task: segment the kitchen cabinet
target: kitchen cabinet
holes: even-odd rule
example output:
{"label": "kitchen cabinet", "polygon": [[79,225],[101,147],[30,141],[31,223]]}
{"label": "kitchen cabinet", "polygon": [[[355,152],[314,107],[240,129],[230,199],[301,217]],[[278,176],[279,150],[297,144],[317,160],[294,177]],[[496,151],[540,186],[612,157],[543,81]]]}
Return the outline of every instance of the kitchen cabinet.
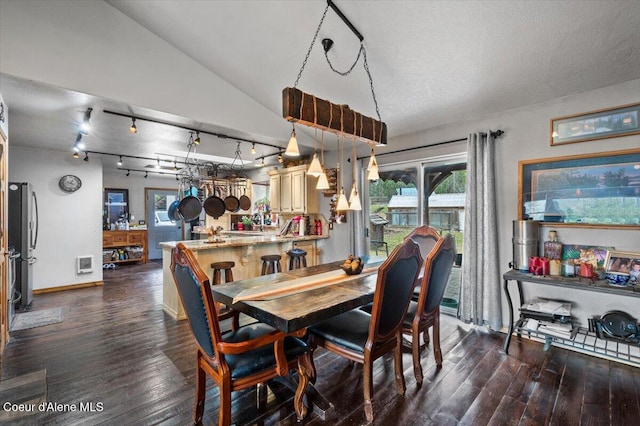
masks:
{"label": "kitchen cabinet", "polygon": [[136,262],[146,263],[148,258],[147,237],[147,230],[130,230],[128,231],[103,231],[103,263],[113,263]]}
{"label": "kitchen cabinet", "polygon": [[307,165],[302,165],[269,172],[270,178],[270,201],[271,210],[276,213],[319,213],[318,192],[315,188],[316,178],[306,174]]}

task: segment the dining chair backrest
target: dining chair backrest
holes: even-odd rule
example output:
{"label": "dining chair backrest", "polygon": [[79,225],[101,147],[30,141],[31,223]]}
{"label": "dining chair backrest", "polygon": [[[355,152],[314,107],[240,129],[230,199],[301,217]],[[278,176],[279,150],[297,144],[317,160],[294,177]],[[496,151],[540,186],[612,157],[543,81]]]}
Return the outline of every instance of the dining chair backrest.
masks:
{"label": "dining chair backrest", "polygon": [[403,319],[410,301],[413,290],[422,262],[419,246],[410,239],[395,248],[391,254],[379,268],[371,314],[372,318],[370,323],[369,340],[382,341],[392,338],[398,331],[402,325]]}
{"label": "dining chair backrest", "polygon": [[217,312],[213,299],[208,278],[206,274],[201,268],[192,252],[181,243],[172,250],[171,269],[190,327],[198,345],[210,357],[215,358],[215,349],[217,342],[221,341],[221,332],[217,317]]}
{"label": "dining chair backrest", "polygon": [[418,310],[426,314],[430,313],[436,310],[442,301],[456,255],[455,239],[451,234],[447,234],[445,237],[441,238],[425,261],[425,271],[422,279],[421,288],[421,294],[426,294],[425,298],[420,297]]}
{"label": "dining chair backrest", "polygon": [[405,239],[411,239],[419,245],[422,258],[426,259],[433,249],[438,241],[441,237],[439,233],[433,228],[427,225],[423,225],[414,229],[414,230],[405,237]]}

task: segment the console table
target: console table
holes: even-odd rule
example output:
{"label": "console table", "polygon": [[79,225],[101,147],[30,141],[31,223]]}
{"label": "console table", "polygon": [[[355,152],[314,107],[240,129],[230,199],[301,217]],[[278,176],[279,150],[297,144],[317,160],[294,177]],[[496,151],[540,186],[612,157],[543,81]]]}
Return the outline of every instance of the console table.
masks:
{"label": "console table", "polygon": [[546,340],[546,348],[553,342],[557,343],[562,347],[573,349],[622,361],[628,364],[640,367],[640,346],[606,339],[600,339],[586,328],[576,328],[569,339],[548,335],[524,328],[524,322],[528,319],[521,314],[519,319],[514,323],[514,308],[509,289],[509,281],[515,281],[517,285],[518,298],[521,306],[525,303],[522,288],[522,282],[527,282],[579,290],[621,295],[640,298],[640,286],[636,285],[624,287],[611,286],[604,280],[593,281],[587,278],[554,276],[539,276],[515,270],[511,270],[503,274],[503,286],[509,309],[509,327],[504,346],[504,351],[507,355],[512,335],[515,331],[520,337],[523,331],[531,336]]}

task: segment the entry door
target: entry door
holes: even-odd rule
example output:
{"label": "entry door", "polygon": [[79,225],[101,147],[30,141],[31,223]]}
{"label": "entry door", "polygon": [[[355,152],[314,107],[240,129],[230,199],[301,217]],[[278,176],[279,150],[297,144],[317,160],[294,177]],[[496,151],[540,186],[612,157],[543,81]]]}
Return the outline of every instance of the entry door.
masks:
{"label": "entry door", "polygon": [[147,189],[147,204],[146,208],[147,216],[148,240],[148,253],[149,259],[162,259],[162,251],[161,242],[172,241],[178,241],[182,239],[182,221],[172,222],[168,216],[168,209],[172,202],[177,199],[177,194],[176,190]]}

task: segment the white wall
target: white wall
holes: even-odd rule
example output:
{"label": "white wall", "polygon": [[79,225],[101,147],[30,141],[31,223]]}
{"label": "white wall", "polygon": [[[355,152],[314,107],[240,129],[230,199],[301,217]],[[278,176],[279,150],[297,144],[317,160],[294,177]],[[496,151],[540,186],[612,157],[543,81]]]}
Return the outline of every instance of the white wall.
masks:
{"label": "white wall", "polygon": [[[388,150],[394,150],[467,137],[471,132],[502,129],[506,133],[496,141],[496,166],[498,213],[499,263],[505,272],[512,257],[512,221],[517,219],[518,175],[518,162],[524,160],[636,148],[640,148],[640,135],[636,135],[551,147],[549,141],[549,127],[551,118],[638,102],[640,91],[640,80],[633,80],[625,83],[508,111],[479,119],[455,123],[390,140]],[[560,289],[550,286],[524,284],[524,290],[527,297],[534,296],[563,298],[574,302],[574,312],[581,323],[585,326],[587,317],[615,309],[623,310],[633,314],[636,318],[640,317],[640,304],[636,298]],[[640,231],[584,228],[566,228],[555,226],[558,231],[560,241],[565,243],[613,246],[617,249],[640,252]],[[379,164],[456,152],[460,152],[460,144],[456,143],[408,153],[378,157]],[[508,321],[505,298],[503,300],[503,324]],[[550,228],[542,228],[540,236],[546,236]]]}
{"label": "white wall", "polygon": [[[102,192],[102,163],[97,157],[88,162],[72,158],[70,154],[54,151],[12,147],[9,156],[9,181],[31,182],[38,198],[39,216],[39,234],[35,255],[38,259],[34,266],[34,290],[46,288],[102,281],[102,212],[101,208]],[[77,175],[82,181],[82,188],[71,194],[63,192],[58,185],[59,178],[68,174]],[[76,257],[85,255],[94,255],[94,273],[76,274]]]}

